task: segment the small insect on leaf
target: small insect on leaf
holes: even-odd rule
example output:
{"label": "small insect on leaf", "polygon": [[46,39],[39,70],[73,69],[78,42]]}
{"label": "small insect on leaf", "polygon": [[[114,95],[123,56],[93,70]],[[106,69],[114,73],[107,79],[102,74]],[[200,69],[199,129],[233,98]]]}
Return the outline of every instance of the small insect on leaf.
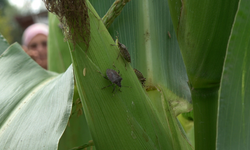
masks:
{"label": "small insect on leaf", "polygon": [[86,74],[86,68],[84,68],[83,71],[83,76],[87,75]]}
{"label": "small insect on leaf", "polygon": [[[122,59],[124,59],[128,62],[130,63],[131,62],[131,58],[126,46],[118,41],[118,37],[115,38],[117,38],[115,42],[116,42],[116,44],[118,47],[120,51],[117,57],[117,59],[118,59],[120,55],[124,58]],[[125,68],[126,66],[126,61],[125,63]],[[115,46],[114,44],[113,46]]]}
{"label": "small insect on leaf", "polygon": [[[117,85],[119,88],[120,86],[119,91],[121,91],[120,88],[123,87],[127,87],[125,86],[121,86],[122,76],[121,78],[120,73],[119,69],[117,73],[116,71],[111,69],[107,69],[106,72],[106,76],[104,76],[99,70],[98,72],[106,79],[112,82],[111,83],[111,84],[107,86],[102,88],[103,89],[104,89],[108,87],[113,85],[113,89],[112,94],[113,92],[114,94],[113,93],[113,97],[114,95],[116,92],[115,89]],[[113,66],[116,68],[114,65]],[[114,93],[114,92],[115,90],[115,93]]]}
{"label": "small insect on leaf", "polygon": [[131,62],[131,58],[129,53],[125,45],[121,43],[118,41],[118,46],[120,50],[120,52],[117,58],[118,60],[120,53],[122,55],[124,59],[128,62]]}
{"label": "small insect on leaf", "polygon": [[168,32],[168,37],[171,38],[171,35],[169,31]]}
{"label": "small insect on leaf", "polygon": [[134,68],[134,71],[137,76],[143,87],[145,87],[145,83],[146,79],[141,72]]}

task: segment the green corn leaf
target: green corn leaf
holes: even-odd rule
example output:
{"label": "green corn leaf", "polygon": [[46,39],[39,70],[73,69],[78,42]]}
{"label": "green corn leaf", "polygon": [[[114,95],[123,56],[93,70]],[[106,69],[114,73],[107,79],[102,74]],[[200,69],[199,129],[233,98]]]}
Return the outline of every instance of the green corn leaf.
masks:
{"label": "green corn leaf", "polygon": [[[59,74],[44,70],[25,53],[19,44],[14,43],[5,50],[0,56],[0,102],[0,149],[17,149],[21,150],[34,149],[57,149],[58,147],[59,140],[68,122],[72,106],[73,90],[74,83],[72,67],[69,67],[65,73]],[[0,43],[3,43],[2,38]]]}
{"label": "green corn leaf", "polygon": [[238,9],[231,32],[230,39],[228,44],[226,56],[224,65],[220,91],[219,97],[220,101],[219,101],[217,133],[217,139],[216,148],[219,150],[225,149],[230,150],[246,150],[250,149],[249,141],[250,139],[250,120],[249,116],[250,112],[250,70],[249,66],[250,62],[250,35],[249,37],[250,29],[250,15],[249,8],[250,2],[246,0],[241,0],[239,3]]}
{"label": "green corn leaf", "polygon": [[[127,63],[127,70],[125,67],[124,60],[120,57],[117,61],[117,57],[119,52],[118,47],[110,45],[115,44],[113,40],[102,23],[94,9],[88,4],[89,10],[91,35],[91,39],[87,51],[84,43],[76,43],[75,48],[69,43],[72,57],[77,86],[84,110],[94,143],[97,149],[181,149],[192,149],[192,147],[181,129],[169,100],[170,93],[168,89],[160,84],[156,86],[160,91],[153,90],[153,96],[151,96],[151,92],[146,93],[141,84],[138,80],[131,66]],[[131,88],[125,87],[121,87],[122,92],[118,91],[114,94],[112,92],[113,88],[109,87],[102,90],[102,88],[112,83],[106,79],[98,72],[101,72],[104,76],[107,68],[121,71],[122,83],[121,81],[122,86],[130,86]],[[154,102],[151,97],[155,97]],[[115,64],[116,68],[111,65]],[[160,110],[156,108],[160,106]]]}

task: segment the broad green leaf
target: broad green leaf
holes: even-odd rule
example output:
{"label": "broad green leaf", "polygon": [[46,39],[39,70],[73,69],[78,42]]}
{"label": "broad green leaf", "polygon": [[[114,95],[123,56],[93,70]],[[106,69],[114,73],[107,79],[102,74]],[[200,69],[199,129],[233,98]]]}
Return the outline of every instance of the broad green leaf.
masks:
{"label": "broad green leaf", "polygon": [[[122,58],[116,59],[118,55],[119,51],[117,47],[110,44],[115,44],[113,40],[93,8],[89,5],[88,5],[91,11],[89,11],[91,30],[91,39],[87,51],[84,43],[77,43],[74,50],[72,45],[69,43],[72,57],[77,86],[79,91],[79,94],[83,104],[86,117],[95,145],[97,149],[177,149],[192,149],[185,136],[183,135],[171,106],[168,101],[168,89],[167,89],[159,84],[160,93],[154,90],[157,103],[152,101],[148,96],[136,76],[131,66],[127,64],[127,70],[125,69],[125,65]],[[122,92],[118,91],[113,96],[112,89],[114,88],[110,87],[103,89],[100,89],[110,84],[110,81],[106,80],[99,72],[105,74],[107,68],[116,70],[120,70],[122,78],[122,86],[129,86],[132,88],[124,87],[120,88]],[[111,65],[115,63],[116,69]],[[157,106],[161,106],[158,111]]]}
{"label": "broad green leaf", "polygon": [[250,35],[249,37],[250,29],[250,15],[249,8],[250,2],[247,0],[241,0],[239,3],[238,10],[235,18],[228,45],[227,50],[223,72],[220,91],[219,102],[217,140],[216,146],[218,150],[246,150],[250,149],[249,141],[250,139],[250,120],[249,116],[250,112],[250,70],[249,66],[250,62]]}
{"label": "broad green leaf", "polygon": [[16,149],[20,150],[37,149],[57,149],[60,138],[67,125],[71,110],[73,94],[73,88],[74,84],[72,67],[69,67],[67,71],[63,74],[58,74],[44,70],[25,53],[18,43],[13,44],[0,55],[0,92],[1,90],[0,99],[0,149]]}

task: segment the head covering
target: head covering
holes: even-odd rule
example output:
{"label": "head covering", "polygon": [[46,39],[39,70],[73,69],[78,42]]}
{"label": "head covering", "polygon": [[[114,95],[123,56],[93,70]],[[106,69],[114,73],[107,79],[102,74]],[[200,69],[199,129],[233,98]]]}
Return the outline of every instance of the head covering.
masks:
{"label": "head covering", "polygon": [[38,23],[36,23],[30,26],[24,31],[22,39],[23,45],[28,46],[29,43],[36,35],[41,34],[48,36],[48,26],[44,24]]}

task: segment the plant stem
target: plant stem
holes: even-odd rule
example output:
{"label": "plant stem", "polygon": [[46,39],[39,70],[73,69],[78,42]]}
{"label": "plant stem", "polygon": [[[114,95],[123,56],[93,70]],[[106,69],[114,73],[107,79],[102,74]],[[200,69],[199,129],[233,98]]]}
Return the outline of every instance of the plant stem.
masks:
{"label": "plant stem", "polygon": [[111,25],[116,17],[119,16],[119,15],[121,12],[126,3],[127,3],[131,0],[116,0],[112,5],[106,14],[103,16],[102,20],[104,24],[106,27],[107,28]]}
{"label": "plant stem", "polygon": [[216,87],[217,88],[203,89],[195,89],[191,91],[192,93],[193,106],[194,114],[194,118],[195,138],[195,149],[198,150],[215,150],[216,136],[216,124],[217,120],[218,92],[218,88]]}

